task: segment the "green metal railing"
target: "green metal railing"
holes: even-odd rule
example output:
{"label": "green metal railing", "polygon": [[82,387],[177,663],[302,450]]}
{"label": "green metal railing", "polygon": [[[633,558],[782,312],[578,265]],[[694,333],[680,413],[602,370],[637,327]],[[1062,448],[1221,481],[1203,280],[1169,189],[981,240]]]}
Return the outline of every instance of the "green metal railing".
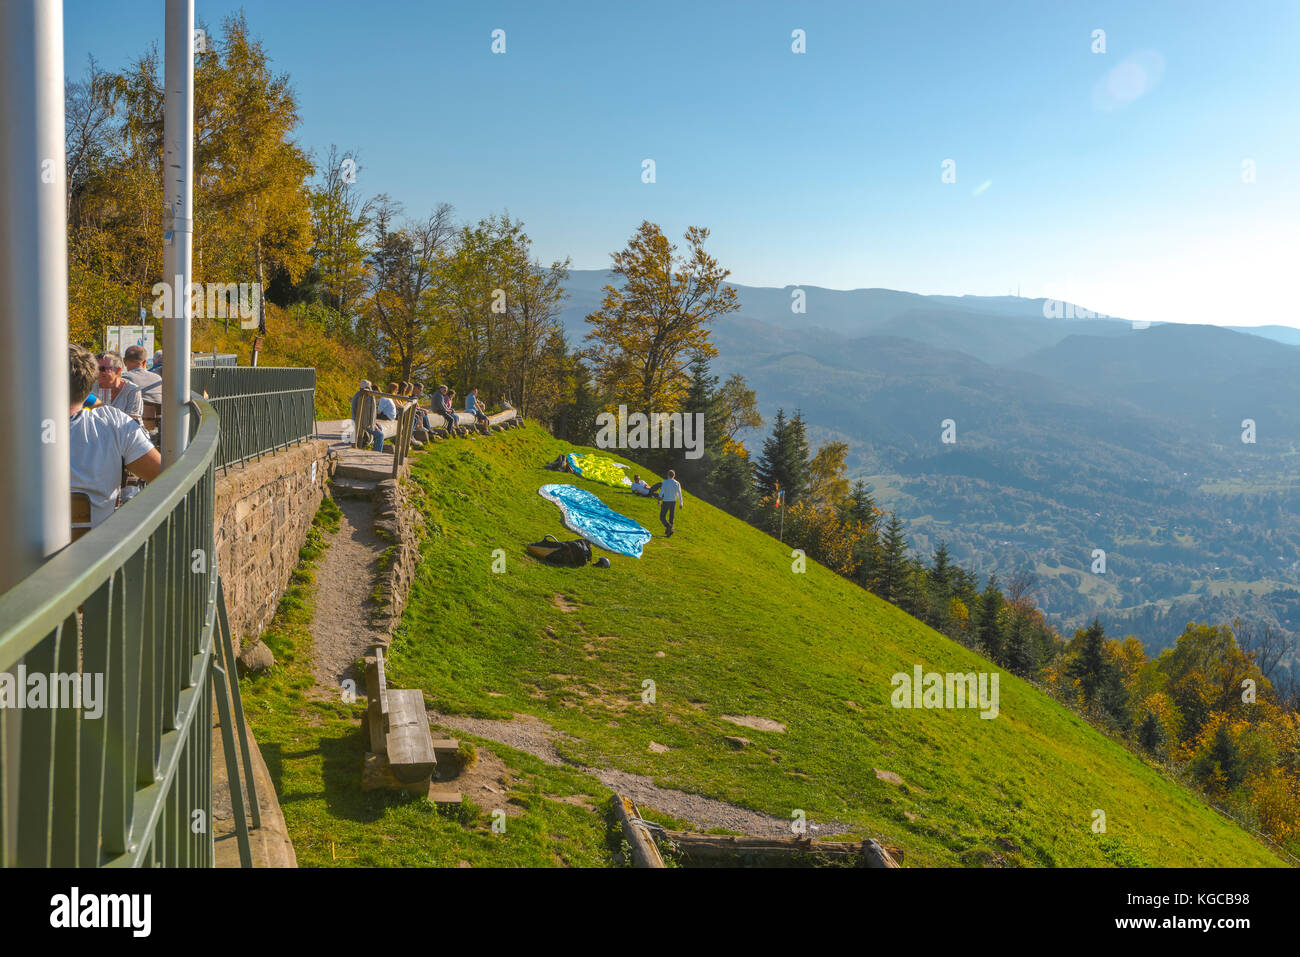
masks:
{"label": "green metal railing", "polygon": [[216,461],[219,468],[242,463],[315,435],[315,368],[245,367],[215,367],[191,368],[191,387],[195,393],[205,394],[223,421]]}
{"label": "green metal railing", "polygon": [[251,864],[237,744],[242,745],[244,780],[256,826],[257,804],[237,682],[230,679],[233,655],[216,560],[213,527],[215,468],[223,432],[211,403],[192,401],[190,445],[177,462],[110,518],[0,597],[0,675],[61,675],[102,676],[102,716],[74,707],[0,707],[0,866],[212,866],[214,858],[212,751],[212,702],[218,707],[241,861]]}

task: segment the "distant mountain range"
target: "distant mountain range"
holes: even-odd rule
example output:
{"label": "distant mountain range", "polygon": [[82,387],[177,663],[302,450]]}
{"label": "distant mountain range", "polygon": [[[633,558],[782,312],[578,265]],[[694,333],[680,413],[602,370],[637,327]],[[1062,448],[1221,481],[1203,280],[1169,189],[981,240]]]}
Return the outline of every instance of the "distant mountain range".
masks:
{"label": "distant mountain range", "polygon": [[[1277,326],[1227,327],[1096,318],[1080,307],[1017,297],[927,296],[885,289],[766,288],[735,286],[743,308],[714,325],[715,372],[745,374],[768,420],[778,407],[802,410],[814,445],[833,438],[850,442],[850,472],[870,479],[882,505],[898,509],[921,551],[945,539],[959,560],[1004,578],[1021,569],[1035,573],[1041,606],[1067,630],[1099,611],[1114,631],[1137,633],[1151,648],[1168,644],[1190,617],[1229,621],[1237,615],[1300,631],[1300,359],[1300,330]],[[606,270],[573,272],[563,322],[572,342],[579,342],[611,276]],[[944,419],[956,421],[957,443],[940,442]],[[1092,574],[1094,548],[1106,551],[1106,574]],[[792,313],[795,289],[803,289],[805,312]]]}

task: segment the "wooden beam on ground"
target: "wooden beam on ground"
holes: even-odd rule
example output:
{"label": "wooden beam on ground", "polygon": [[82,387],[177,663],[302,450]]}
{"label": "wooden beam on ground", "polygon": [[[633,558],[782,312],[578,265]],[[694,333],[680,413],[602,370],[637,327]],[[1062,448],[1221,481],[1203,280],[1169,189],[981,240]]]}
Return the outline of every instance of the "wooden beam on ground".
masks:
{"label": "wooden beam on ground", "polygon": [[614,807],[616,816],[620,823],[624,836],[631,849],[632,862],[635,867],[654,868],[666,868],[657,846],[645,828],[632,822],[641,817],[640,812],[632,801],[616,793],[614,797]]}
{"label": "wooden beam on ground", "polygon": [[684,863],[705,866],[735,866],[743,862],[756,866],[796,866],[806,863],[809,856],[842,861],[854,860],[859,866],[870,868],[896,868],[901,867],[890,853],[876,840],[853,842],[815,841],[805,837],[777,838],[762,838],[696,834],[689,832],[667,830],[664,835],[681,851]]}

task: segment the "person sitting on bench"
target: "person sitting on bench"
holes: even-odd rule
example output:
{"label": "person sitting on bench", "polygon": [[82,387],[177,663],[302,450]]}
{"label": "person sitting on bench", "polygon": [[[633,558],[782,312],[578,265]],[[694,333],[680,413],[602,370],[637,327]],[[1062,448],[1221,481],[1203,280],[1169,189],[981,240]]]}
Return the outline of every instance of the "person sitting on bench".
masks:
{"label": "person sitting on bench", "polygon": [[446,419],[448,434],[459,435],[458,422],[451,403],[451,394],[447,385],[440,385],[438,391],[433,394],[433,411]]}
{"label": "person sitting on bench", "polygon": [[[352,419],[356,421],[358,430],[364,435],[369,436],[375,452],[383,452],[384,437],[381,429],[376,425],[376,408],[372,401],[369,406],[369,420],[363,420],[361,416],[363,403],[368,392],[374,391],[371,380],[361,379],[360,388],[351,401]],[[359,447],[365,447],[359,442]]]}
{"label": "person sitting on bench", "polygon": [[416,384],[408,381],[401,384],[403,388],[402,395],[410,397],[416,408],[412,426],[413,435],[416,429],[422,429],[427,433],[431,428],[427,412],[419,404],[420,390]]}
{"label": "person sitting on bench", "polygon": [[489,422],[489,418],[480,408],[478,402],[478,388],[471,388],[468,393],[466,399],[466,411],[474,416],[477,423],[482,426],[486,426]]}
{"label": "person sitting on bench", "polygon": [[386,391],[388,394],[379,398],[377,405],[377,418],[390,421],[396,421],[398,414],[396,405],[394,401],[389,395],[393,395],[398,393],[398,387],[396,382],[389,382]]}

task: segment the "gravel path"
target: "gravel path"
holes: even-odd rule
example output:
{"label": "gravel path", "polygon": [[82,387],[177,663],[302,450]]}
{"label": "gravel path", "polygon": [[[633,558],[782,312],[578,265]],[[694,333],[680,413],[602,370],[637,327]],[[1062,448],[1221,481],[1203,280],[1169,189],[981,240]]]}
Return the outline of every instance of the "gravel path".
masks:
{"label": "gravel path", "polygon": [[[572,764],[576,770],[594,777],[611,790],[630,798],[638,804],[689,821],[698,829],[723,828],[756,837],[791,837],[791,821],[748,809],[693,793],[660,787],[649,777],[611,769],[600,769]],[[495,741],[535,756],[552,765],[567,764],[556,747],[556,740],[564,736],[533,715],[517,714],[514,720],[492,720],[430,711],[429,717],[432,724]],[[848,829],[834,822],[810,822],[810,836],[830,836]]]}
{"label": "gravel path", "polygon": [[[376,571],[375,565],[385,546],[373,529],[374,504],[369,501],[341,497],[336,501],[342,513],[339,531],[328,537],[328,546],[318,569],[314,616],[312,624],[314,674],[319,689],[336,693],[341,681],[349,675],[353,662],[373,644],[385,638],[381,630],[371,626],[367,600],[374,586]],[[360,695],[363,676],[356,676]]]}

